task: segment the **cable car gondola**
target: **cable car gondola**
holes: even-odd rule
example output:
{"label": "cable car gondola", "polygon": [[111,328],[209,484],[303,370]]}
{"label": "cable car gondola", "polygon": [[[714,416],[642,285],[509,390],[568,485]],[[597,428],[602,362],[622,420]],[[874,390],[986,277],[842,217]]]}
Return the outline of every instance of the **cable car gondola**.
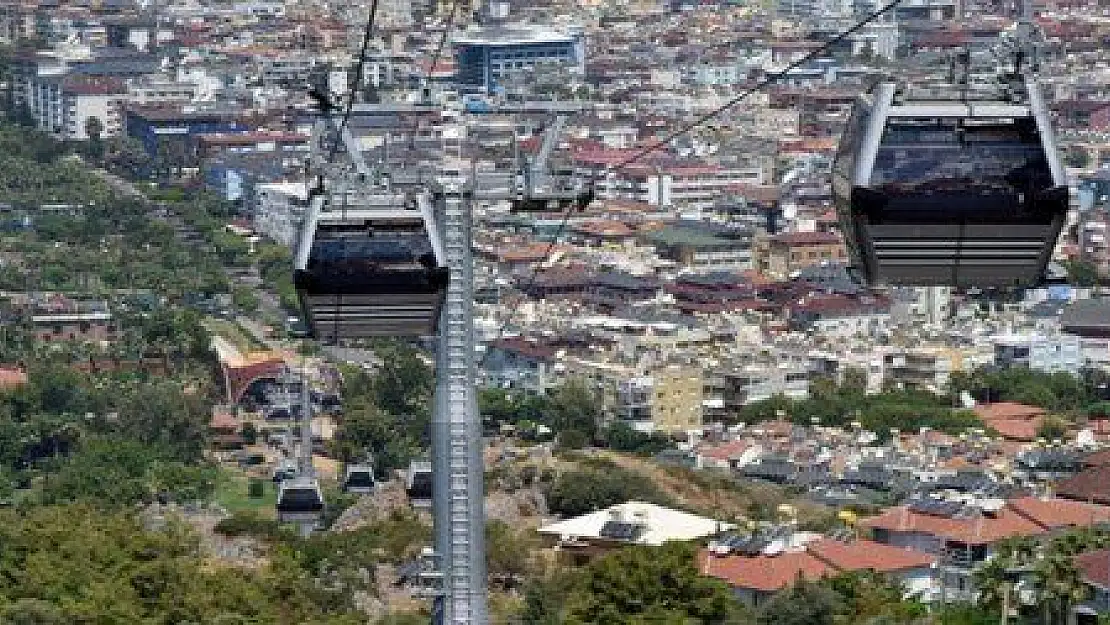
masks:
{"label": "cable car gondola", "polygon": [[294,282],[312,336],[318,340],[334,342],[340,339],[397,336],[424,336],[434,334],[449,277],[441,241],[432,219],[430,207],[422,211],[411,205],[394,203],[386,206],[320,211],[314,219],[307,220],[299,246]]}
{"label": "cable car gondola", "polygon": [[281,481],[276,507],[279,520],[283,522],[303,523],[317,521],[324,511],[324,500],[318,481],[314,478],[303,476],[299,476]]}
{"label": "cable car gondola", "polygon": [[431,462],[425,461],[411,461],[406,477],[406,492],[411,502],[415,504],[423,504],[430,503],[433,495],[433,486],[434,476]]}
{"label": "cable car gondola", "polygon": [[854,268],[868,284],[997,288],[1034,286],[1042,282],[1068,207],[1068,188],[1039,86],[1027,76],[991,92],[977,91],[963,84],[923,91],[882,82],[857,102],[843,136],[833,167],[833,192]]}
{"label": "cable car gondola", "polygon": [[346,468],[343,484],[343,488],[345,492],[360,494],[368,494],[373,492],[375,485],[374,471],[372,466],[364,464],[358,464],[356,465],[351,465]]}

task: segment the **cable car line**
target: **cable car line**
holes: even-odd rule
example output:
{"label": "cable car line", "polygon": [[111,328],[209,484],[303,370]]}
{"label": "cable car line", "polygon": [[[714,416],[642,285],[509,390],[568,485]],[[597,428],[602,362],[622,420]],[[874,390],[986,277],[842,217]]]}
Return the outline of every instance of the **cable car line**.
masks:
{"label": "cable car line", "polygon": [[458,7],[460,0],[452,0],[447,20],[444,26],[436,48],[435,48],[431,63],[428,69],[426,86],[430,85],[436,66],[444,48],[450,32],[455,21]]}
{"label": "cable car line", "polygon": [[342,136],[349,123],[356,97],[356,90],[362,83],[365,64],[369,51],[369,47],[372,37],[379,0],[371,0],[368,18],[364,31],[359,53],[356,62],[353,77],[348,78],[348,99],[328,158],[329,163],[334,160],[339,146],[342,141]]}
{"label": "cable car line", "polygon": [[[739,104],[748,98],[787,77],[789,73],[821,57],[834,47],[871,23],[896,8],[904,0],[892,0],[891,2],[874,11],[817,48],[779,70],[765,77],[755,85],[747,89],[724,104],[679,127],[661,139],[644,148],[617,164],[607,167],[604,173],[590,181],[590,185],[595,184],[598,178],[607,176],[628,167],[662,148],[678,138],[694,130]],[[534,263],[529,279],[524,288],[519,290],[525,292],[533,289],[545,263],[549,261],[558,240],[565,231],[576,210],[572,205],[565,212],[541,259]],[[497,338],[502,338],[510,321],[515,318],[520,305],[519,303],[510,309],[498,331]]]}

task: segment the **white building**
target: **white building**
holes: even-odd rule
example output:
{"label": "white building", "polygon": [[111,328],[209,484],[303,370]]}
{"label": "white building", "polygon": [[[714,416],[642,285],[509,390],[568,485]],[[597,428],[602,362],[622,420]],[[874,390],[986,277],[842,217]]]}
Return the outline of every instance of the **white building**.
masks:
{"label": "white building", "polygon": [[1077,376],[1084,363],[1083,351],[1079,337],[1065,335],[1049,336],[1033,335],[1007,335],[993,337],[995,365],[1006,368],[1020,366],[1049,373],[1064,372]]}
{"label": "white building", "polygon": [[300,229],[308,199],[308,185],[300,182],[292,183],[265,183],[256,185],[256,207],[253,220],[256,231],[279,243],[293,247]]}
{"label": "white building", "polygon": [[750,365],[735,371],[723,374],[726,406],[730,409],[738,409],[745,405],[768,399],[780,394],[792,399],[806,399],[809,395],[809,372],[806,366],[787,363],[781,363],[777,365]]}
{"label": "white building", "polygon": [[77,140],[88,139],[89,120],[94,117],[99,123],[101,137],[119,136],[122,129],[122,105],[126,98],[126,87],[122,81],[111,78],[84,76],[45,75],[32,78],[27,83],[27,102],[29,110],[39,129],[64,139]]}
{"label": "white building", "polygon": [[186,103],[192,102],[198,95],[198,85],[190,82],[173,81],[159,78],[145,78],[147,79],[133,81],[128,87],[131,102],[140,105],[148,105]]}
{"label": "white building", "polygon": [[579,545],[585,542],[607,542],[659,546],[667,542],[698,540],[734,528],[732,524],[726,523],[649,503],[630,501],[601,510],[541,527],[537,532],[565,545]]}
{"label": "white building", "polygon": [[720,196],[739,185],[764,185],[770,183],[770,171],[762,167],[724,167],[711,165],[675,166],[660,168],[645,166],[634,166],[625,168],[614,174],[607,171],[608,163],[604,160],[591,163],[589,155],[578,155],[579,165],[577,173],[599,181],[597,192],[600,199],[627,199],[658,206],[678,206],[711,207]]}

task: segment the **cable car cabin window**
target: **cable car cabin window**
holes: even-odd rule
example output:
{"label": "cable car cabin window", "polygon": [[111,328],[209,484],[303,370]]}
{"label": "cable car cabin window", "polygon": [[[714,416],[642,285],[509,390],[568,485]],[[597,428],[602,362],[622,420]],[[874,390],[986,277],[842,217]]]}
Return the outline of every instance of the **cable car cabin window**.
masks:
{"label": "cable car cabin window", "polygon": [[1034,121],[1030,119],[961,120],[957,119],[899,120],[888,123],[878,149],[869,186],[882,197],[881,220],[940,222],[999,223],[1049,224],[1052,219],[1051,211],[1038,208],[1041,193],[1055,186]]}
{"label": "cable car cabin window", "polygon": [[392,291],[409,292],[423,292],[430,289],[431,270],[435,269],[436,262],[431,244],[425,232],[410,226],[375,224],[372,230],[359,231],[343,230],[321,230],[313,242],[306,269],[318,291],[326,292],[364,285],[369,278],[379,288],[389,287]]}

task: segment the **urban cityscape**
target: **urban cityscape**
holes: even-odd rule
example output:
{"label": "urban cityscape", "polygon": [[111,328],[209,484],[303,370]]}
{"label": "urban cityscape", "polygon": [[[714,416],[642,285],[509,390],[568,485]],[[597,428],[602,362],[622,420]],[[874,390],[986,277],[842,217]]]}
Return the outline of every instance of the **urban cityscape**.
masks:
{"label": "urban cityscape", "polygon": [[119,623],[919,625],[1096,625],[1110,622],[1110,7],[1090,0],[530,0],[0,0],[0,624]]}

